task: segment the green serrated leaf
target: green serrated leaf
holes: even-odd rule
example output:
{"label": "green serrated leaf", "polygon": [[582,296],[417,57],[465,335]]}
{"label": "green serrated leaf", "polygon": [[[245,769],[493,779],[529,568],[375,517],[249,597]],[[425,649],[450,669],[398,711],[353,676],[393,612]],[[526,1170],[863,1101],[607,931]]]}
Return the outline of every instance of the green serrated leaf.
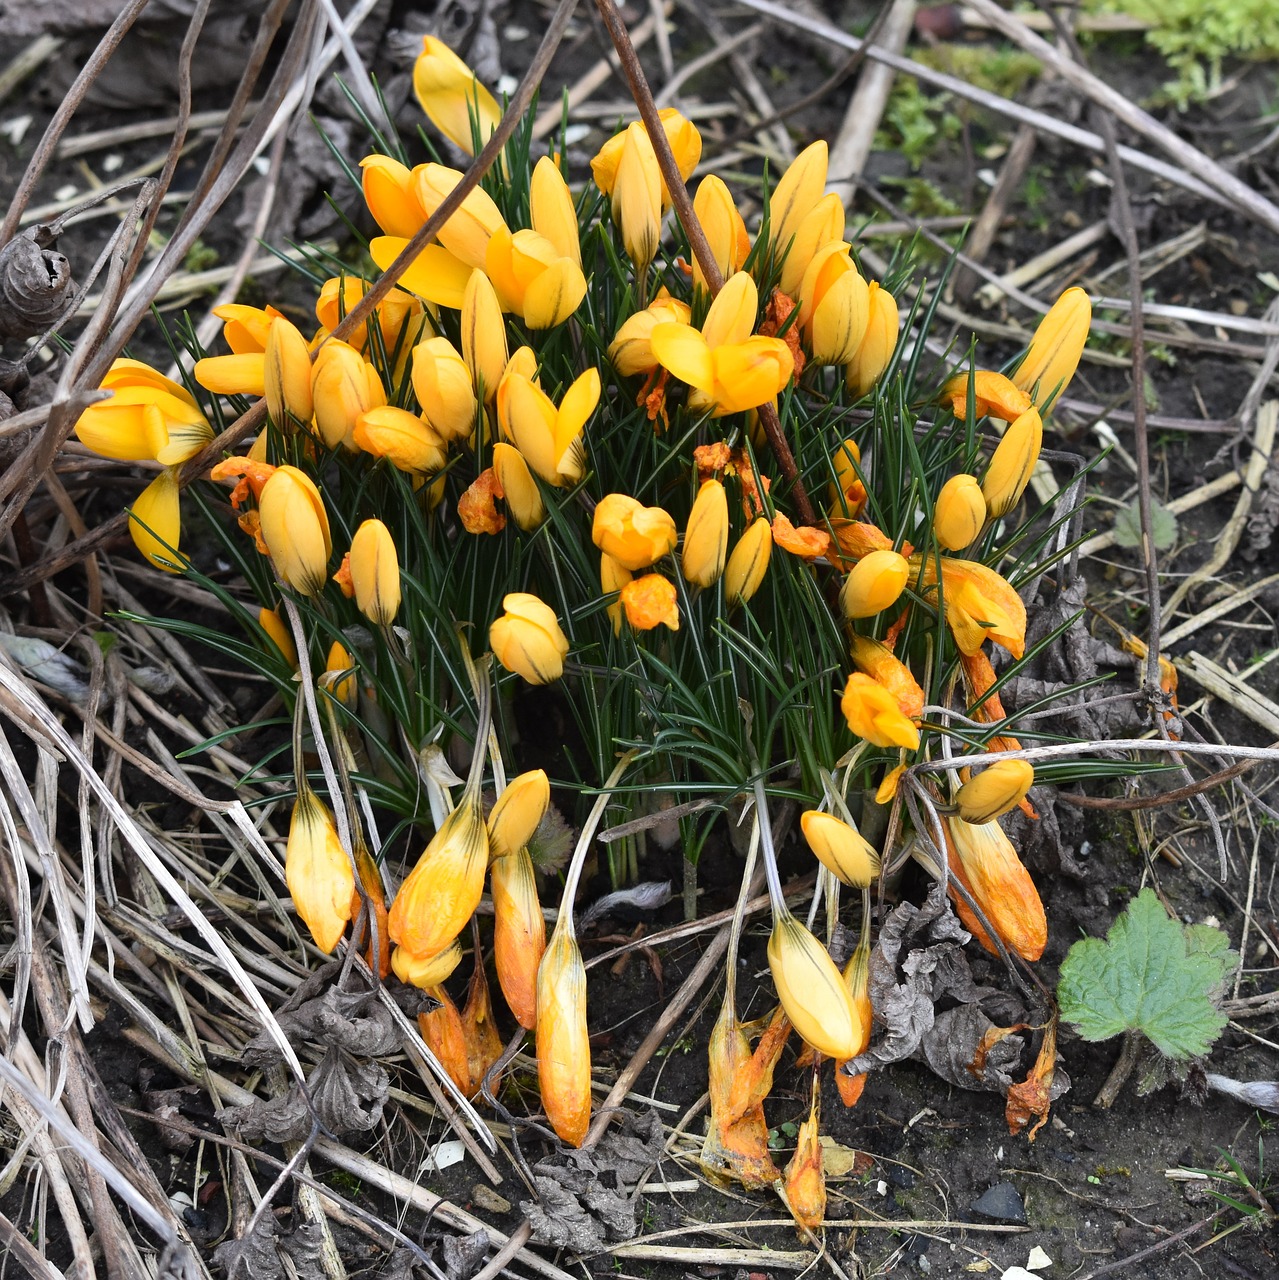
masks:
{"label": "green serrated leaf", "polygon": [[[1162,504],[1151,500],[1151,536],[1156,550],[1166,550],[1172,547],[1177,537],[1178,526],[1175,514]],[[1141,523],[1138,503],[1134,500],[1132,504],[1124,508],[1116,515],[1113,528],[1113,535],[1117,544],[1124,547],[1134,548],[1141,545]]]}
{"label": "green serrated leaf", "polygon": [[1165,1056],[1175,1059],[1204,1056],[1226,1025],[1226,1018],[1212,1002],[1212,995],[1223,982],[1234,960],[1225,933],[1209,926],[1186,927],[1169,917],[1153,890],[1144,889],[1115,922],[1104,940],[1090,938],[1074,943],[1061,967],[1058,993],[1061,1015],[1088,1041],[1100,1041],[1134,1030],[1146,1036]]}

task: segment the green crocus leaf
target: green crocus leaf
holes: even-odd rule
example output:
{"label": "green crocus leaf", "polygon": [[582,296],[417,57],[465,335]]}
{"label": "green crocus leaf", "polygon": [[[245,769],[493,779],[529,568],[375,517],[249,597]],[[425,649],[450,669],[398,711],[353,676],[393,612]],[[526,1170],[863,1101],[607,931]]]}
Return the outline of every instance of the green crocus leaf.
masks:
{"label": "green crocus leaf", "polygon": [[1061,1015],[1088,1041],[1102,1041],[1134,1029],[1149,1039],[1164,1056],[1178,1060],[1205,1055],[1228,1021],[1213,1001],[1235,959],[1226,935],[1219,929],[1202,925],[1187,927],[1169,916],[1154,892],[1145,888],[1109,929],[1106,939],[1086,938],[1074,943],[1061,967],[1058,994]]}

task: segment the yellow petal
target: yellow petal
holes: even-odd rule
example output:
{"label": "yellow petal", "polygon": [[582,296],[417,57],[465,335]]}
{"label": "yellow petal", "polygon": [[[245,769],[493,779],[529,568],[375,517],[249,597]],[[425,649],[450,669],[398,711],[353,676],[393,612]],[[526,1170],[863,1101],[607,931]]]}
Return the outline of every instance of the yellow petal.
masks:
{"label": "yellow petal", "polygon": [[712,303],[702,327],[707,344],[713,349],[722,345],[745,342],[754,331],[758,307],[758,290],[752,277],[746,272],[738,272],[727,279],[723,287]]}
{"label": "yellow petal", "polygon": [[186,567],[187,561],[177,550],[180,536],[180,516],[178,471],[167,466],[140,494],[131,507],[129,529],[137,548],[154,566],[169,572],[177,572]]}
{"label": "yellow petal", "polygon": [[704,336],[690,325],[667,321],[653,327],[649,340],[652,352],[657,362],[679,380],[708,394],[714,388],[714,367],[710,349]]}
{"label": "yellow petal", "polygon": [[[442,245],[427,245],[398,279],[403,288],[436,305],[456,310],[461,308],[464,292],[473,269],[458,259]],[[391,236],[373,238],[369,247],[370,255],[380,269],[386,271],[408,244],[408,239]]]}

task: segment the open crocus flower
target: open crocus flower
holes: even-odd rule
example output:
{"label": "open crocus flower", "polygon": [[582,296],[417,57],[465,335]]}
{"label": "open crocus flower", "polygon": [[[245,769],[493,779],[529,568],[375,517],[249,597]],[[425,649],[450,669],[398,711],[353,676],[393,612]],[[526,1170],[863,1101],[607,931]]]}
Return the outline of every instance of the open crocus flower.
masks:
{"label": "open crocus flower", "polygon": [[582,436],[586,424],[599,401],[601,386],[598,370],[591,368],[577,378],[564,394],[559,408],[532,380],[516,375],[504,378],[499,388],[500,416],[510,433],[512,441],[533,471],[548,484],[558,487],[579,482],[585,471],[585,451]]}
{"label": "open crocus flower", "polygon": [[[1023,655],[1025,642],[1026,609],[1015,589],[997,572],[985,565],[949,556],[940,557],[942,598],[945,615],[961,653],[970,656],[976,654],[987,639],[1005,648],[1017,659]],[[922,589],[930,598],[937,596],[937,561],[931,557],[922,557]],[[912,557],[912,572],[920,570],[919,557]]]}
{"label": "open crocus flower", "polygon": [[753,334],[758,308],[758,293],[752,277],[740,271],[727,282],[713,302],[700,331],[687,324],[667,323],[656,325],[649,336],[653,352],[661,366],[694,389],[689,397],[689,406],[695,413],[710,409],[715,417],[749,410],[771,401],[789,383],[793,370],[793,356],[785,340]]}
{"label": "open crocus flower", "polygon": [[519,314],[529,328],[537,330],[551,328],[562,323],[576,311],[586,293],[586,282],[579,261],[563,253],[551,239],[535,230],[522,229],[512,233],[503,226],[494,231],[487,244],[485,267],[505,311]]}
{"label": "open crocus flower", "polygon": [[248,354],[264,352],[271,320],[282,315],[274,306],[258,308],[242,304],[225,304],[214,309],[213,314],[223,321],[223,337],[233,354]]}
{"label": "open crocus flower", "polygon": [[[943,818],[952,872],[968,890],[1003,943],[1027,961],[1039,960],[1047,941],[1047,925],[1043,905],[1034,884],[1010,840],[996,821],[973,825],[954,815]],[[996,947],[963,898],[952,889],[951,894],[962,923],[989,952],[997,954]]]}
{"label": "open crocus flower", "polygon": [[[422,303],[410,293],[394,287],[383,299],[374,313],[381,336],[382,348],[389,360],[399,347],[402,353],[411,347],[423,330],[427,323]],[[367,282],[356,276],[331,277],[322,287],[315,308],[316,316],[325,338],[363,298],[369,287]],[[363,351],[368,343],[368,324],[354,326],[345,341]]]}
{"label": "open crocus flower", "polygon": [[190,459],[213,440],[213,431],[193,397],[185,388],[142,362],[117,358],[102,380],[101,387],[112,392],[111,398],[87,407],[75,424],[75,433],[83,445],[100,455],[122,461],[156,461],[165,466],[176,466]]}
{"label": "open crocus flower", "polygon": [[414,92],[424,112],[441,133],[468,155],[477,154],[473,136],[477,130],[480,146],[486,143],[500,121],[502,112],[492,94],[479,82],[474,73],[448,46],[434,36],[423,36],[423,51],[415,62],[413,76]]}

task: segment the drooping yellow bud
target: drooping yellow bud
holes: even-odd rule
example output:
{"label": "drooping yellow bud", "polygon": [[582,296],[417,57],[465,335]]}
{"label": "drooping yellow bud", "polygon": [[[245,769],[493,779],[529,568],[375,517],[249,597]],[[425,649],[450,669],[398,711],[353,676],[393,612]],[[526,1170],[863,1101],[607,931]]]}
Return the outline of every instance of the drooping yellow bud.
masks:
{"label": "drooping yellow bud", "polygon": [[644,506],[630,495],[611,493],[604,496],[597,505],[593,516],[592,537],[596,546],[633,573],[646,568],[675,549],[678,535],[673,518],[662,508]]}
{"label": "drooping yellow bud", "polygon": [[341,845],[332,815],[309,786],[304,785],[293,808],[286,850],[285,872],[287,885],[299,915],[307,925],[318,947],[327,954],[334,950],[350,918],[355,879],[351,861]]}
{"label": "drooping yellow bud", "polygon": [[479,82],[474,73],[449,47],[435,36],[423,36],[423,51],[415,62],[413,76],[414,91],[420,105],[432,122],[447,138],[468,155],[475,155],[472,119],[479,136],[479,145],[484,145],[500,121],[502,112],[492,94]]}
{"label": "drooping yellow bud", "polygon": [[1018,388],[1030,395],[1042,415],[1046,416],[1071,380],[1079,363],[1091,324],[1091,305],[1088,295],[1082,288],[1072,287],[1064,292],[1053,305],[1038,326],[1025,356],[1014,374],[1013,381]]}
{"label": "drooping yellow bud", "polygon": [[879,873],[880,860],[878,854],[855,827],[832,814],[809,809],[801,817],[801,830],[806,841],[820,862],[845,885],[861,888],[868,887]]}
{"label": "drooping yellow bud", "polygon": [[770,563],[772,547],[772,527],[766,516],[759,516],[746,529],[732,551],[724,571],[723,584],[725,603],[730,607],[736,604],[748,602],[761,586]]}
{"label": "drooping yellow bud", "polygon": [[864,335],[855,353],[847,365],[847,385],[855,396],[865,396],[879,380],[890,361],[897,344],[899,329],[899,309],[895,298],[876,281],[868,283],[868,319]]}
{"label": "drooping yellow bud", "polygon": [[302,595],[319,595],[327,580],[327,567],[332,548],[328,520],[322,497],[310,477],[290,464],[275,469],[263,484],[259,504],[260,531],[276,571],[282,581]]}
{"label": "drooping yellow bud", "polygon": [[357,607],[376,626],[390,626],[398,610],[401,598],[400,566],[394,541],[383,521],[369,519],[362,522],[352,540],[349,560],[352,583]]}
{"label": "drooping yellow bud", "polygon": [[527,845],[545,814],[550,800],[549,780],[544,770],[539,769],[522,773],[510,781],[496,801],[488,820],[490,852],[494,858],[510,855]]}
{"label": "drooping yellow bud", "polygon": [[129,529],[135,545],[152,565],[167,572],[178,572],[186,567],[186,559],[178,550],[180,538],[180,500],[179,467],[167,465],[136,498],[130,511]]}
{"label": "drooping yellow bud", "polygon": [[1017,505],[1032,475],[1042,447],[1042,420],[1039,412],[1033,405],[1013,421],[998,444],[982,482],[982,491],[990,517],[996,520]]}
{"label": "drooping yellow bud", "polygon": [[539,964],[536,991],[536,1047],[539,1083],[543,1107],[557,1136],[573,1147],[581,1147],[589,1126],[591,1107],[591,1061],[586,1002],[586,974],[578,944],[569,929],[557,926]]}
{"label": "drooping yellow bud", "polygon": [[855,1056],[859,1039],[858,1021],[847,986],[829,954],[816,937],[791,915],[776,918],[767,948],[771,974],[783,1007],[799,1035],[817,1051],[830,1057],[845,1058]]}
{"label": "drooping yellow bud", "polygon": [[540,685],[560,678],[563,672],[563,661],[570,647],[553,611],[537,597],[528,593],[508,593],[503,600],[504,614],[490,625],[489,642],[499,663],[506,669],[520,675],[531,684]]}
{"label": "drooping yellow bud", "polygon": [[268,333],[264,357],[264,391],[270,417],[282,429],[291,423],[309,427],[312,416],[312,367],[307,342],[296,326],[282,316],[272,320]]}
{"label": "drooping yellow bud", "polygon": [[724,572],[729,528],[729,516],[726,490],[720,480],[708,479],[701,484],[689,515],[681,556],[681,570],[686,581],[693,585],[704,588],[712,586]]}
{"label": "drooping yellow bud", "polygon": [[503,441],[493,445],[493,468],[503,492],[503,496],[512,515],[520,529],[529,532],[539,527],[546,517],[546,510],[536,482],[523,456],[517,448]]}
{"label": "drooping yellow bud", "polygon": [[1026,760],[1014,759],[997,761],[983,770],[961,786],[955,796],[954,801],[961,817],[970,824],[991,823],[1020,804],[1034,783],[1034,768]]}
{"label": "drooping yellow bud", "polygon": [[871,617],[892,606],[902,594],[910,577],[910,564],[900,553],[890,550],[878,550],[870,552],[856,563],[846,579],[840,594],[841,607],[846,617],[856,619]]}
{"label": "drooping yellow bud", "polygon": [[976,540],[986,520],[987,510],[981,487],[975,477],[967,474],[959,474],[948,479],[939,492],[934,509],[934,533],[939,546],[946,551],[961,552]]}
{"label": "drooping yellow bud", "polygon": [[411,380],[424,420],[445,443],[466,440],[473,432],[476,419],[477,402],[468,365],[449,340],[443,337],[435,337],[416,344],[412,351]]}
{"label": "drooping yellow bud", "polygon": [[867,675],[893,695],[903,715],[915,720],[922,715],[925,701],[923,690],[908,667],[883,643],[870,638],[854,634],[849,641],[850,655],[857,670]]}
{"label": "drooping yellow bud", "polygon": [[902,711],[896,699],[890,691],[869,676],[861,672],[855,672],[848,679],[841,701],[841,708],[851,732],[856,736],[877,746],[890,747],[896,746],[915,751],[919,745],[919,729]]}
{"label": "drooping yellow bud", "polygon": [[509,1008],[521,1026],[531,1030],[537,1022],[537,973],[545,947],[545,921],[540,907],[533,864],[526,848],[521,847],[511,854],[494,858],[491,864],[490,878],[494,912],[494,960],[500,986]]}

